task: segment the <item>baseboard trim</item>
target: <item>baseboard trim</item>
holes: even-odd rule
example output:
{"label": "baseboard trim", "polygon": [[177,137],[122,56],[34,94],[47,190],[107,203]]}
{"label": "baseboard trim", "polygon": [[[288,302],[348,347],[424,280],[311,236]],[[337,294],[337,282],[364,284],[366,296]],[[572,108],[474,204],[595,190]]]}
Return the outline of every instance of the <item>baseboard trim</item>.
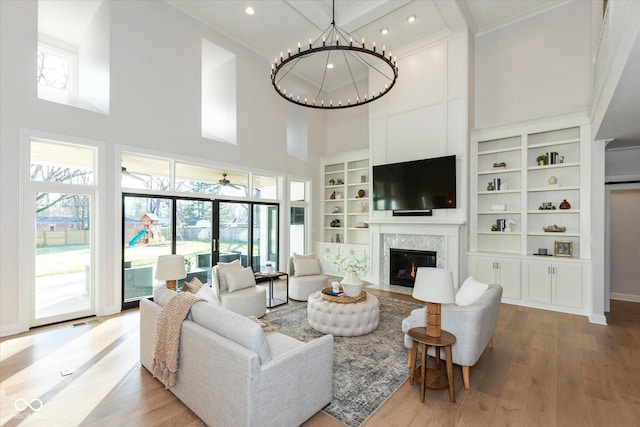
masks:
{"label": "baseboard trim", "polygon": [[15,323],[11,325],[7,325],[0,327],[0,337],[3,337],[17,334],[28,331],[28,328],[23,328],[19,323]]}
{"label": "baseboard trim", "polygon": [[610,295],[610,299],[631,302],[640,302],[640,295],[617,293],[612,292]]}
{"label": "baseboard trim", "polygon": [[604,325],[608,325],[607,321],[605,316],[600,314],[591,314],[588,316],[590,323]]}

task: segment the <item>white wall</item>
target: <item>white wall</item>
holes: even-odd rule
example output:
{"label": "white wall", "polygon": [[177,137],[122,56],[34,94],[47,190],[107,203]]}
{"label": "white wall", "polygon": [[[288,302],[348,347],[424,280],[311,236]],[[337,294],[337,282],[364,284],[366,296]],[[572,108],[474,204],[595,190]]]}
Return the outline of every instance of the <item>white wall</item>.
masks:
{"label": "white wall", "polygon": [[[445,217],[466,220],[467,192],[468,136],[468,59],[469,45],[467,33],[462,33],[445,40],[422,46],[398,56],[399,76],[395,88],[382,98],[370,104],[370,164],[376,165],[450,155],[457,155],[457,205],[457,209],[434,210],[434,217]],[[374,212],[374,218],[389,216],[392,212]],[[376,87],[376,76],[370,74],[370,88]]]}
{"label": "white wall", "polygon": [[[0,12],[0,217],[0,333],[4,335],[24,327],[24,317],[29,308],[28,302],[19,300],[19,288],[31,286],[20,272],[19,252],[21,219],[20,215],[21,195],[18,187],[20,130],[26,128],[104,142],[105,149],[102,154],[107,169],[100,195],[105,209],[101,212],[105,236],[120,236],[120,214],[118,207],[119,162],[115,154],[117,145],[204,163],[236,165],[315,179],[319,170],[319,157],[324,154],[325,136],[325,113],[313,111],[309,112],[309,152],[307,162],[287,156],[286,133],[287,104],[273,90],[268,82],[270,66],[269,61],[228,40],[202,24],[162,2],[110,2],[110,115],[99,114],[38,99],[35,78],[37,35],[37,1],[0,1]],[[202,139],[200,126],[201,38],[205,38],[237,55],[238,144],[233,145]],[[99,315],[120,309],[119,238],[112,241],[98,243],[103,251]]]}
{"label": "white wall", "polygon": [[536,119],[586,109],[589,103],[592,69],[591,2],[576,1],[568,3],[544,13],[477,37],[475,43],[475,129]]}

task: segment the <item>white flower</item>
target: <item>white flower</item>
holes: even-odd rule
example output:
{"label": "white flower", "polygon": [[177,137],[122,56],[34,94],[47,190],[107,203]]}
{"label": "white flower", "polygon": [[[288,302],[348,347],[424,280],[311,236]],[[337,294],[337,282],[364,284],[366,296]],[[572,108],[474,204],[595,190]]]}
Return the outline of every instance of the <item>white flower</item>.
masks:
{"label": "white flower", "polygon": [[331,262],[336,265],[341,269],[347,272],[352,272],[361,273],[365,272],[368,268],[367,262],[369,258],[366,256],[362,258],[352,257],[345,257],[338,254],[332,257]]}

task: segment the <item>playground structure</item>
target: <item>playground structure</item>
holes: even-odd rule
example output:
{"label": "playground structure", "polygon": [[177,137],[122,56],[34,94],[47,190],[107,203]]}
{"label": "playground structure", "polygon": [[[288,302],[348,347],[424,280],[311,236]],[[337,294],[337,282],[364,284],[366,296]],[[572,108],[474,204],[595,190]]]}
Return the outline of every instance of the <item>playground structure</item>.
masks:
{"label": "playground structure", "polygon": [[154,213],[145,213],[141,218],[142,226],[141,230],[128,242],[128,246],[134,246],[138,244],[144,245],[151,244],[156,244],[160,243],[160,228],[159,219]]}

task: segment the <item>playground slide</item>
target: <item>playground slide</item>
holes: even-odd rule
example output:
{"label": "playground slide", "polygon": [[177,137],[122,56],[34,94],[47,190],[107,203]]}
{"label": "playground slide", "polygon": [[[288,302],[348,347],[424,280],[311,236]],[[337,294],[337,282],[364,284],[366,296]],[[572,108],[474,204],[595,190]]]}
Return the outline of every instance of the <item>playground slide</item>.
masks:
{"label": "playground slide", "polygon": [[148,231],[149,230],[141,230],[138,234],[133,237],[128,243],[129,246],[134,246],[141,237],[145,235]]}

